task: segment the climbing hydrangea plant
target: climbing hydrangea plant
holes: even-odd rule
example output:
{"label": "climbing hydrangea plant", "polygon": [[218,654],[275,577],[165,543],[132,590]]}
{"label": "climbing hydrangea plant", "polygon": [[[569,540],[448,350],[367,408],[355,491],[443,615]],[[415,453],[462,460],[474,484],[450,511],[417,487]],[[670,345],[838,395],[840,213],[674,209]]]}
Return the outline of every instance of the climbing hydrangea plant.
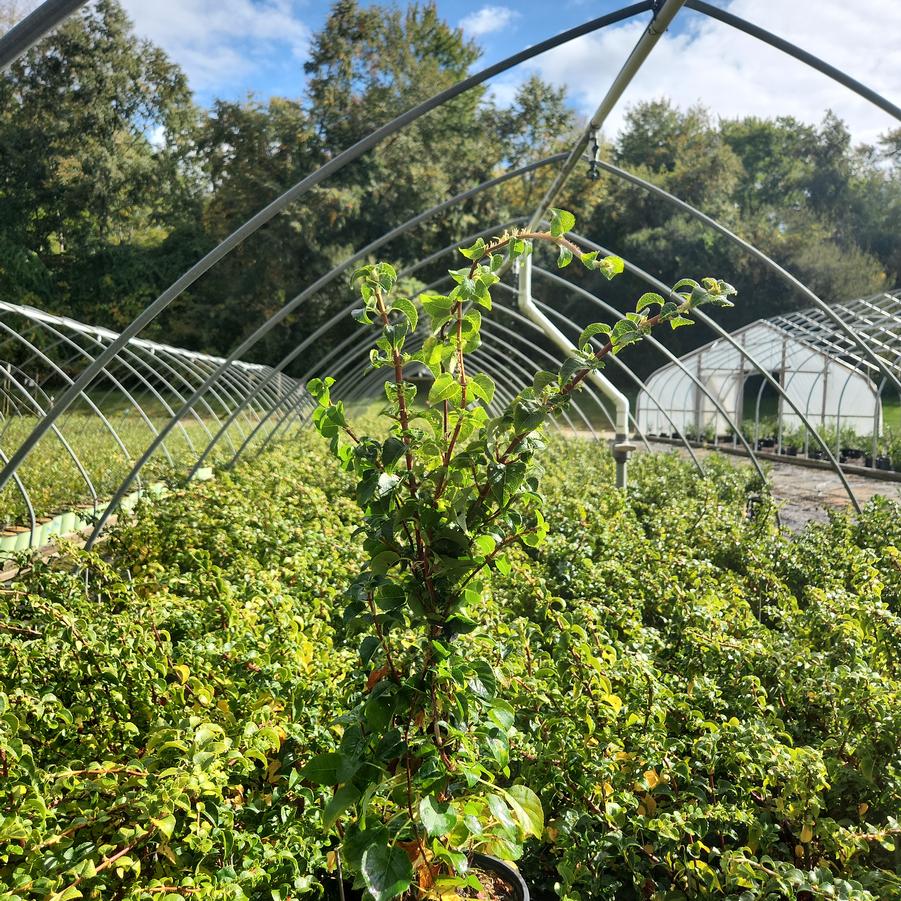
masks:
{"label": "climbing hydrangea plant", "polygon": [[[645,293],[626,317],[615,324],[591,323],[558,372],[543,371],[497,415],[490,415],[495,385],[487,375],[467,370],[466,355],[478,346],[482,311],[491,311],[491,289],[508,265],[531,252],[535,242],[555,245],[561,269],[575,258],[610,279],[624,270],[620,258],[583,251],[565,235],[576,224],[572,213],[553,209],[548,231],[511,231],[461,250],[469,265],[450,272],[455,284],[449,295],[423,294],[418,301],[428,320],[427,337],[416,354],[404,349],[420,325],[420,308],[410,299],[394,295],[396,270],[385,261],[361,268],[352,276],[364,302],[354,318],[382,330],[369,357],[372,367],[391,371],[385,386],[389,435],[383,440],[356,434],[341,402],[331,400],[332,378],[312,380],[307,388],[319,403],[313,419],[343,467],[355,477],[356,499],[365,516],[359,534],[368,560],[348,588],[344,617],[349,636],[360,635],[359,704],[344,720],[340,750],[315,757],[302,771],[308,781],[334,788],[323,819],[341,835],[341,858],[358,886],[380,901],[418,889],[421,896],[451,898],[480,884],[469,868],[468,852],[475,850],[516,861],[527,837],[543,835],[542,805],[533,789],[513,779],[509,748],[516,713],[498,694],[491,637],[478,629],[488,570],[508,571],[505,553],[512,545],[539,546],[547,531],[539,488],[543,424],[564,409],[588,374],[603,367],[606,357],[641,339],[658,324],[687,325],[694,309],[704,305],[731,306],[735,289],[718,279],[679,280],[668,297]],[[413,406],[417,388],[405,378],[405,366],[415,361],[427,367],[434,377],[425,406]]]}

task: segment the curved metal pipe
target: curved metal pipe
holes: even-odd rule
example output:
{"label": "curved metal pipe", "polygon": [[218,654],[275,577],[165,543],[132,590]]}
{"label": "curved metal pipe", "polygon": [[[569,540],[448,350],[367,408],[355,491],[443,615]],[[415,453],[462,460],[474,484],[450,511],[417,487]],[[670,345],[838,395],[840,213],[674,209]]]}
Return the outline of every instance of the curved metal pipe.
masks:
{"label": "curved metal pipe", "polygon": [[[680,369],[711,401],[727,422],[736,429],[735,422],[728,412],[721,406],[716,398],[712,396],[706,386],[691,373],[677,357],[652,335],[647,335],[645,340],[658,350]],[[581,287],[565,280],[559,276],[536,265],[534,271],[553,281],[560,281],[570,290],[602,309],[608,314],[622,320],[625,316],[613,307]],[[752,463],[761,479],[766,479],[755,454],[746,441],[743,441]],[[687,440],[682,432],[678,430],[683,442],[689,447]],[[592,246],[592,242],[579,238],[588,246]],[[626,262],[627,268],[631,265]]]}
{"label": "curved metal pipe", "polygon": [[[506,181],[523,175],[564,158],[566,154],[558,154],[508,172],[484,182],[438,204],[385,233],[334,267],[297,295],[264,323],[233,352],[230,359],[243,353],[275,327],[291,312],[330,283],[341,274],[379,248],[442,210],[458,205]],[[270,372],[265,381],[269,380],[279,373],[316,339],[312,335],[319,336],[345,315],[343,311],[331,318],[285,356]],[[189,475],[189,479],[203,463],[212,446],[220,437],[221,429],[195,464]],[[401,271],[400,277],[410,275],[415,269],[411,267]],[[214,380],[221,371],[221,367],[206,380]],[[360,304],[356,300],[345,309],[352,309]],[[226,425],[233,421],[236,412],[228,419]],[[453,246],[461,246],[460,241]],[[251,397],[257,396],[253,391]]]}
{"label": "curved metal pipe", "polygon": [[47,0],[0,38],[0,72],[34,45],[46,34],[84,4],[87,0]]}
{"label": "curved metal pipe", "polygon": [[[17,471],[13,477],[14,484],[19,491],[24,501],[31,528],[31,536],[29,540],[29,548],[34,547],[34,536],[37,526],[35,511],[31,500]],[[6,454],[0,448],[0,461],[7,462]]]}
{"label": "curved metal pipe", "polygon": [[[272,375],[279,373],[305,350],[334,327],[338,323],[346,319],[359,302],[354,299],[319,327],[284,357],[272,370]],[[501,228],[509,227],[518,222],[525,221],[525,216],[501,226],[493,226],[450,245],[401,271],[399,277],[409,276],[423,266],[444,254]],[[257,432],[272,414],[272,410],[252,432],[248,439],[242,444],[237,453],[227,465],[231,466]],[[195,464],[188,478],[190,479],[203,462],[217,440],[216,436]],[[311,377],[312,369],[298,379],[301,388],[305,387],[307,380]],[[440,283],[440,279],[416,294],[414,297]],[[356,340],[359,336],[355,332],[345,340]],[[271,439],[271,434],[259,450],[263,450]],[[325,359],[329,359],[331,355],[327,355]]]}
{"label": "curved metal pipe", "polygon": [[687,0],[686,7],[731,26],[777,49],[834,80],[878,107],[896,119],[901,119],[901,109],[876,92],[810,53],[780,37],[723,9],[700,0]]}
{"label": "curved metal pipe", "polygon": [[[862,512],[859,503],[844,473],[832,454],[830,449],[819,434],[810,424],[806,416],[760,363],[728,333],[700,308],[692,312],[699,321],[703,322],[716,333],[732,345],[776,390],[789,404],[821,446],[829,458],[856,512]],[[669,287],[624,258],[625,268],[645,281],[666,297],[675,298]],[[573,238],[602,253],[609,254],[608,250],[589,240],[573,234]],[[739,436],[750,454],[761,476],[763,474],[743,435]]]}
{"label": "curved metal pipe", "polygon": [[[67,383],[71,385],[72,379],[64,370],[50,359],[46,354],[0,319],[0,330],[8,334],[12,339],[21,343],[32,352],[32,355],[42,360],[54,372]],[[131,459],[131,455],[118,433],[113,427],[107,418],[87,394],[82,394],[83,399],[90,408],[100,420],[110,434],[125,456],[127,461]]]}

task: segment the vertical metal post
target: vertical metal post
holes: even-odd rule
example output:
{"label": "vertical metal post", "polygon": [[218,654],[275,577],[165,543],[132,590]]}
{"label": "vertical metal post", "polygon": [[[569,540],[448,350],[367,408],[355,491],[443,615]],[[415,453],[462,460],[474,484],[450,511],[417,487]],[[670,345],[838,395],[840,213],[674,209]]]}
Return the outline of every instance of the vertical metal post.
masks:
{"label": "vertical metal post", "polygon": [[[629,413],[630,407],[628,398],[607,379],[595,370],[588,377],[601,392],[612,401],[615,409],[615,434],[612,446],[612,451],[616,466],[616,486],[624,491],[627,487],[627,466],[629,454],[637,448],[631,443],[629,432]],[[572,349],[572,344],[565,336],[537,307],[531,293],[531,274],[532,256],[518,259],[518,303],[522,312],[537,325],[552,342],[567,355]]]}

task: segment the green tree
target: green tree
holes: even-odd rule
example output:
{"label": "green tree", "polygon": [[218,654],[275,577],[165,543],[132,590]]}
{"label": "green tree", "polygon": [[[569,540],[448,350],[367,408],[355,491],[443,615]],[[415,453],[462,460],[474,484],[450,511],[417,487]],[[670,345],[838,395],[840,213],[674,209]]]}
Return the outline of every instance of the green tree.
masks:
{"label": "green tree", "polygon": [[7,298],[28,300],[109,325],[127,321],[146,303],[159,281],[168,275],[163,244],[195,208],[195,181],[189,160],[194,111],[185,76],[157,47],[134,36],[127,16],[115,0],[100,0],[67,21],[0,76],[0,283]]}
{"label": "green tree", "polygon": [[[511,111],[497,111],[481,89],[471,91],[384,141],[290,208],[220,264],[198,289],[192,314],[172,313],[172,333],[189,344],[215,350],[216,342],[233,344],[332,266],[392,228],[509,167],[544,155],[571,119],[560,94],[535,80],[519,94]],[[204,224],[209,236],[220,239],[280,192],[393,117],[464,78],[481,51],[440,18],[433,3],[401,9],[378,6],[362,7],[352,0],[337,2],[322,30],[312,38],[304,99],[216,104],[202,127],[197,151],[210,184]],[[393,242],[385,252],[406,265],[486,222],[504,218],[512,207],[523,212],[532,201],[521,192],[495,190],[421,224]],[[346,302],[345,284],[340,278],[254,352],[263,360],[280,358]],[[322,353],[345,334],[338,328],[316,347]],[[440,262],[422,275],[427,280],[443,274],[446,263]]]}

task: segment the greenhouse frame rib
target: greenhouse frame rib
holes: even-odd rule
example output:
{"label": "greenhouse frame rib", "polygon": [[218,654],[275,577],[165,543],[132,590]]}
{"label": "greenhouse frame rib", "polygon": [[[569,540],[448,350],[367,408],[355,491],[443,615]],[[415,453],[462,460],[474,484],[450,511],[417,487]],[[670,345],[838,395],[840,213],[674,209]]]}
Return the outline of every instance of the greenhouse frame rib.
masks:
{"label": "greenhouse frame rib", "polygon": [[[140,332],[190,285],[289,204],[410,123],[470,89],[546,51],[603,28],[650,12],[652,17],[586,128],[568,154],[536,162],[525,169],[564,163],[538,207],[518,221],[539,222],[583,156],[584,149],[641,68],[666,27],[686,9],[739,30],[831,78],[896,119],[901,119],[901,109],[872,89],[777,35],[699,0],[661,0],[636,3],[554,36],[468,77],[371,133],[301,180],[254,215],[180,277],[117,336],[100,338],[92,353],[82,348],[86,362],[0,469],[0,487],[19,480],[19,468],[46,434],[56,435],[62,418],[96,380],[118,378],[114,372],[130,365],[132,378],[140,369],[136,357]],[[223,439],[231,445],[233,462],[258,441],[265,445],[292,423],[303,422],[311,403],[302,383],[290,382],[286,391],[284,370],[316,339],[306,339],[244,390],[234,365],[306,300],[360,259],[438,211],[524,172],[517,169],[481,184],[393,229],[305,288],[224,358],[185,361],[174,347],[163,351],[170,378],[165,403],[171,413],[139,455],[98,522],[90,541],[94,541],[120,500],[140,478],[144,466],[189,415],[202,422],[208,440],[189,470],[194,474]],[[844,327],[841,316],[774,260],[700,210],[604,160],[595,160],[595,166],[671,203],[715,230],[770,269],[815,304],[825,324],[843,335],[842,345],[857,356],[858,365],[880,373],[883,381],[901,389],[897,359],[885,359],[886,345],[878,323],[874,331]],[[82,4],[49,0],[0,40],[0,66],[6,65]],[[507,392],[523,381],[520,364],[501,358],[513,339],[493,333],[491,341],[502,351],[496,360],[482,355],[482,364],[501,373]],[[723,340],[735,344],[750,369],[773,381],[771,376],[708,316],[701,317]],[[824,447],[855,506],[858,502],[822,437],[811,427],[811,436]],[[359,349],[350,340],[333,365],[343,367]],[[322,337],[345,320],[343,310],[313,334]],[[407,268],[410,272],[439,257],[444,249]],[[659,286],[649,274],[631,265],[633,274]],[[717,405],[716,393],[701,383],[698,388]],[[517,351],[534,360],[538,344]],[[198,406],[207,408],[213,427],[195,411]],[[554,312],[535,304],[548,325]],[[784,403],[792,403],[780,385],[773,384]],[[320,373],[326,359],[309,368],[308,374]],[[750,458],[760,469],[753,449],[745,442]],[[357,380],[349,390],[365,389],[364,380]],[[236,444],[231,435],[232,426],[240,432]],[[181,380],[184,390],[176,390],[173,381]],[[213,404],[222,408],[222,416],[213,413]],[[623,361],[630,378],[638,379]]]}

